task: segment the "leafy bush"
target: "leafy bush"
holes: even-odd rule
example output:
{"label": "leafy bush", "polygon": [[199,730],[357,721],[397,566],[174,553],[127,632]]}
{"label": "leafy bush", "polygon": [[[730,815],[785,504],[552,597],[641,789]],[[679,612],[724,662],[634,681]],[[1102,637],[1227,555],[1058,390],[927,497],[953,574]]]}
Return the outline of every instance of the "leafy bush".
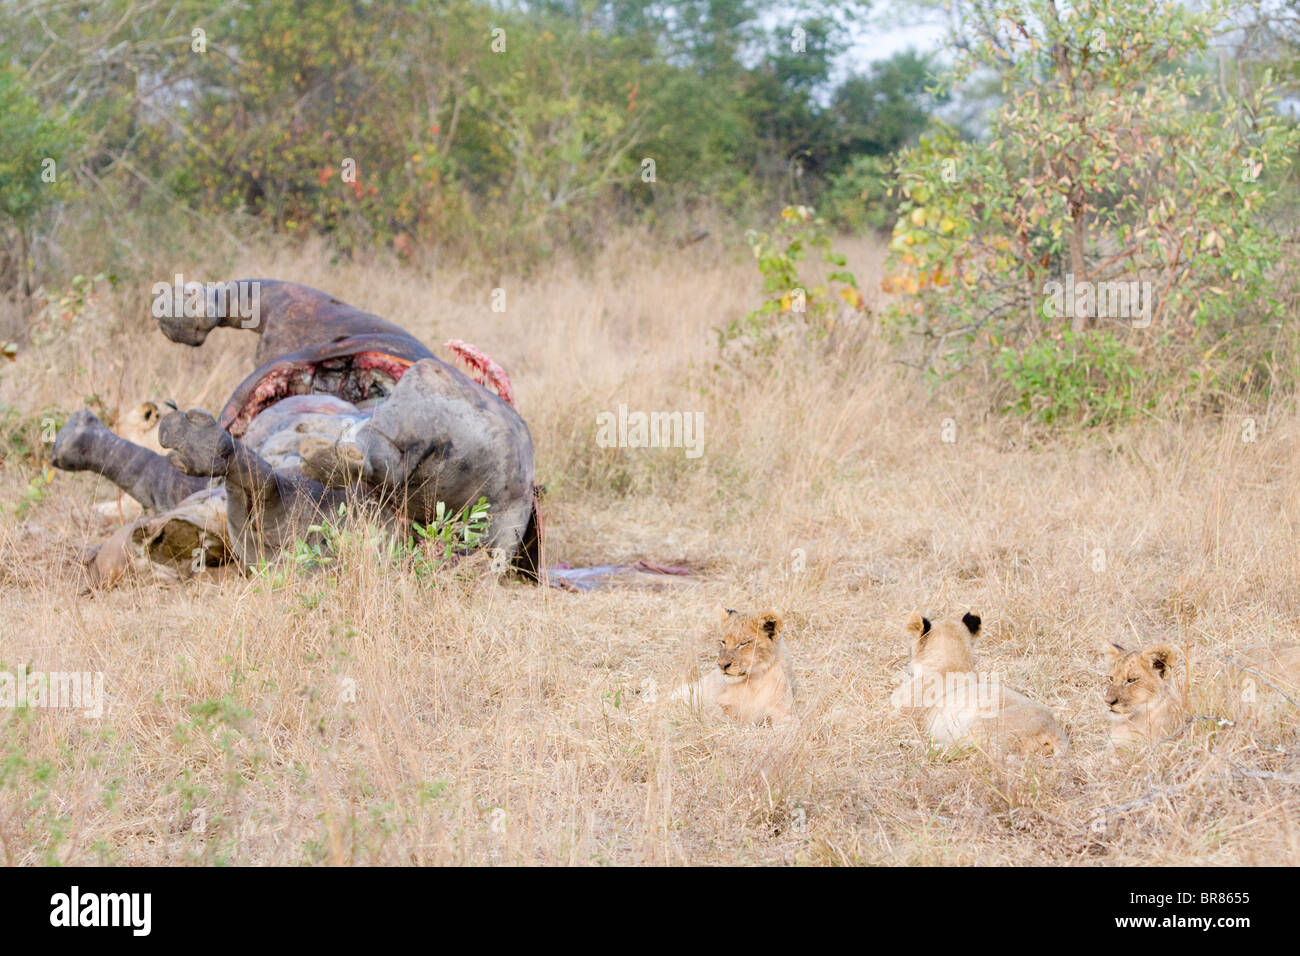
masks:
{"label": "leafy bush", "polygon": [[[893,237],[887,290],[904,293],[893,317],[924,340],[926,366],[969,363],[1028,345],[1031,367],[1052,347],[1082,347],[1083,333],[1103,327],[1123,342],[1160,344],[1142,351],[1167,367],[1245,325],[1277,322],[1285,312],[1275,273],[1283,245],[1264,211],[1275,197],[1300,137],[1278,108],[1278,92],[1267,84],[1229,94],[1198,68],[1213,34],[1229,25],[1235,3],[1221,0],[1196,9],[1170,1],[1153,10],[1145,0],[1102,0],[1065,7],[1050,0],[998,0],[980,16],[958,18],[972,33],[961,46],[952,82],[989,69],[1001,80],[1004,96],[985,139],[970,142],[942,129],[899,157],[902,201]],[[1045,309],[1057,284],[1139,290],[1150,312],[1140,317],[1101,309],[1102,293],[1074,301],[1075,309]],[[1020,366],[996,363],[1005,375]]]}
{"label": "leafy bush", "polygon": [[292,559],[298,566],[309,569],[328,567],[336,562],[340,555],[351,550],[360,549],[363,559],[384,567],[407,570],[424,584],[435,584],[436,572],[484,544],[490,527],[490,504],[482,497],[452,514],[441,501],[436,504],[434,520],[426,524],[412,523],[414,534],[402,541],[384,532],[374,524],[352,527],[347,506],[341,503],[334,518],[309,526],[307,538],[296,541],[292,551]]}
{"label": "leafy bush", "polygon": [[859,233],[869,230],[887,233],[898,217],[898,200],[893,194],[893,160],[886,157],[862,155],[854,158],[847,167],[831,176],[822,201],[829,222],[848,232]]}
{"label": "leafy bush", "polygon": [[24,294],[30,293],[29,264],[32,224],[37,215],[67,192],[68,176],[67,165],[74,138],[65,120],[48,115],[37,98],[29,92],[21,74],[7,65],[0,65],[0,229],[15,233],[17,250],[13,255],[0,254],[0,291],[21,287]]}
{"label": "leafy bush", "polygon": [[1065,328],[1056,338],[1045,338],[1019,349],[1005,348],[995,357],[995,367],[1014,393],[1014,399],[1009,407],[1045,425],[1070,425],[1088,427],[1114,424],[1133,417],[1144,405],[1143,392],[1146,376],[1135,350],[1118,341],[1108,330],[1093,330],[1077,333]]}
{"label": "leafy bush", "polygon": [[[720,205],[734,213],[768,215],[776,203],[807,201],[856,155],[890,150],[922,123],[930,102],[921,87],[927,69],[923,58],[896,58],[868,75],[833,81],[833,63],[851,35],[845,24],[861,0],[819,0],[798,17],[801,45],[792,49],[792,22],[770,23],[771,0],[638,6],[615,2],[503,5],[474,0],[362,5],[351,0],[229,5],[217,13],[195,0],[73,4],[37,0],[0,6],[0,60],[30,73],[32,95],[49,116],[76,102],[75,125],[85,141],[75,160],[89,185],[87,209],[111,220],[120,234],[123,212],[172,219],[224,214],[211,228],[235,222],[226,235],[244,232],[249,221],[291,234],[324,233],[341,252],[388,244],[401,255],[434,243],[529,263],[566,242],[590,242],[613,215],[634,215],[650,222],[689,217]],[[0,147],[36,140],[8,129],[31,110],[5,110]]]}
{"label": "leafy bush", "polygon": [[[423,545],[432,547],[436,558],[448,563],[458,554],[464,554],[482,545],[486,538],[490,525],[489,504],[486,498],[481,497],[472,505],[467,505],[454,514],[450,513],[443,502],[437,502],[434,519],[428,526],[413,522],[413,529]],[[414,549],[418,543],[412,539],[408,544],[408,549]]]}
{"label": "leafy bush", "polygon": [[[863,309],[865,305],[853,274],[847,270],[845,256],[833,250],[824,220],[817,218],[810,207],[799,206],[784,208],[776,229],[770,234],[751,231],[746,237],[762,275],[766,301],[743,318],[735,319],[719,332],[719,347],[744,337],[752,349],[769,349],[778,338],[799,330],[818,336],[825,335],[834,324],[842,303],[855,310]],[[823,281],[801,274],[800,266],[810,251],[816,252],[822,265],[830,267]]]}

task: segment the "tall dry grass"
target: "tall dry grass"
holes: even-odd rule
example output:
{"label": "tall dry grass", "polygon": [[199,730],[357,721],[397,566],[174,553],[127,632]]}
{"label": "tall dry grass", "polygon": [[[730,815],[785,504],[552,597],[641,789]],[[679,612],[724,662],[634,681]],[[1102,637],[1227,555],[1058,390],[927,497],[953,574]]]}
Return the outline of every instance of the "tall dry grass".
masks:
{"label": "tall dry grass", "polygon": [[[109,709],[99,720],[56,708],[0,713],[0,860],[9,863],[909,863],[1294,864],[1300,860],[1298,711],[1262,685],[1253,704],[1222,654],[1269,641],[1296,641],[1300,606],[1300,422],[1292,409],[1248,408],[1226,418],[1148,421],[1111,435],[1041,441],[951,392],[930,397],[870,323],[838,331],[824,347],[787,349],[774,365],[720,366],[713,329],[757,302],[754,266],[713,244],[662,252],[629,232],[591,263],[557,262],[529,278],[485,277],[469,267],[332,264],[322,248],[253,247],[232,263],[180,262],[187,276],[257,275],[305,281],[398,322],[438,349],[448,336],[476,343],[509,370],[534,437],[546,501],[547,561],[586,564],[645,559],[694,567],[692,579],[660,588],[623,587],[583,594],[450,575],[436,588],[379,568],[357,547],[324,573],[283,566],[267,577],[211,574],[179,587],[138,584],[81,596],[74,550],[105,535],[89,505],[112,495],[105,481],[60,473],[24,514],[0,517],[0,666],[104,673]],[[3,370],[0,401],[28,419],[96,397],[110,410],[150,396],[215,409],[250,366],[253,336],[221,330],[199,351],[168,343],[146,322],[147,288],[114,294]],[[909,611],[957,615],[972,607],[985,616],[979,665],[1051,707],[1073,738],[1072,756],[1022,764],[930,753],[888,706]],[[661,705],[671,685],[710,663],[710,625],[717,605],[783,610],[801,689],[799,732],[711,724]],[[1099,645],[1169,641],[1194,657],[1191,712],[1233,721],[1199,721],[1156,752],[1115,760],[1106,753]],[[704,453],[596,447],[596,414],[618,408],[703,412]],[[0,472],[0,498],[19,502],[34,472],[13,457]],[[878,288],[879,249],[863,243],[846,250],[865,288]],[[489,310],[496,286],[506,289],[507,312]],[[1241,441],[1243,418],[1255,419],[1256,442]]]}

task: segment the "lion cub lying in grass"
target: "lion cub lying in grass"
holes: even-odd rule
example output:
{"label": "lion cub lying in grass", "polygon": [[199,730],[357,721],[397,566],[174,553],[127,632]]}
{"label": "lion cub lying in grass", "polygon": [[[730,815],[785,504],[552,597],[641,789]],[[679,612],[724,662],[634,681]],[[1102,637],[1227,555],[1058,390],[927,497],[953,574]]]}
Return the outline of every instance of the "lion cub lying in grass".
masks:
{"label": "lion cub lying in grass", "polygon": [[970,646],[980,633],[981,618],[969,612],[960,620],[935,623],[915,612],[906,625],[912,639],[910,679],[893,693],[893,706],[912,717],[925,738],[937,746],[974,745],[1002,752],[1052,755],[1068,753],[1068,739],[1048,708],[1012,690],[1001,687],[996,675],[975,674]]}
{"label": "lion cub lying in grass", "polygon": [[1107,643],[1106,650],[1111,667],[1103,688],[1103,699],[1107,705],[1111,722],[1110,737],[1111,745],[1125,745],[1154,742],[1174,732],[1182,721],[1183,687],[1179,655],[1170,646],[1162,644],[1131,651],[1117,644]]}
{"label": "lion cub lying in grass", "polygon": [[[1111,717],[1110,742],[1117,746],[1154,743],[1174,734],[1185,721],[1184,661],[1171,646],[1159,644],[1131,651],[1109,642],[1105,647],[1110,667],[1103,689],[1103,698]],[[1300,685],[1300,647],[1263,646],[1235,655],[1234,661],[1246,675],[1257,674],[1270,681],[1284,693],[1293,694]]]}
{"label": "lion cub lying in grass", "polygon": [[742,722],[759,723],[770,720],[774,726],[797,723],[793,714],[795,687],[791,654],[781,636],[783,622],[781,616],[772,611],[750,614],[720,608],[717,667],[698,681],[678,688],[670,697],[674,700],[685,700],[707,712],[720,713]]}

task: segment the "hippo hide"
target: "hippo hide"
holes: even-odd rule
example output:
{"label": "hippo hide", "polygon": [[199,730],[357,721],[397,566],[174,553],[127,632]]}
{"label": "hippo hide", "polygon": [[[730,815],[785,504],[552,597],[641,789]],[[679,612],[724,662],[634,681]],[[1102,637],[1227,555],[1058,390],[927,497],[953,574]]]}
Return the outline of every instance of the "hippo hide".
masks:
{"label": "hippo hide", "polygon": [[166,566],[185,576],[189,553],[203,552],[205,562],[229,556],[248,566],[268,559],[309,534],[309,527],[351,498],[377,502],[402,524],[431,521],[440,502],[451,514],[485,496],[490,506],[487,547],[503,550],[514,570],[536,582],[540,565],[531,434],[510,402],[441,360],[404,329],[319,291],[298,284],[269,280],[241,280],[217,286],[254,292],[255,314],[233,315],[209,287],[200,308],[164,310],[159,326],[171,340],[198,347],[215,327],[248,328],[261,336],[255,359],[258,367],[238,385],[217,418],[199,409],[172,412],[161,419],[158,435],[166,457],[116,436],[86,409],[73,414],[57,436],[52,458],[56,467],[103,474],[152,512],[109,540],[120,544],[92,557],[92,578],[110,581],[120,568],[147,563]]}

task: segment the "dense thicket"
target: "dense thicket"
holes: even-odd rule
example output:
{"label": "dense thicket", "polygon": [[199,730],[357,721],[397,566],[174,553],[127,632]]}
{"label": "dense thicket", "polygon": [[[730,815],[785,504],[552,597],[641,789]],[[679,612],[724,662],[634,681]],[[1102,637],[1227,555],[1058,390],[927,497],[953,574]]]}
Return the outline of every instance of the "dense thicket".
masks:
{"label": "dense thicket", "polygon": [[[853,201],[867,185],[862,159],[884,156],[920,132],[928,109],[925,60],[908,53],[862,73],[836,77],[834,63],[864,5],[853,0],[788,7],[763,0],[552,2],[502,8],[472,0],[372,3],[359,0],[302,0],[270,4],[203,3],[190,0],[106,0],[83,4],[44,2],[0,5],[0,95],[28,105],[0,118],[0,185],[19,207],[0,211],[24,238],[57,193],[41,186],[39,161],[49,155],[86,200],[115,215],[134,208],[190,219],[192,213],[239,212],[279,230],[327,232],[342,249],[387,242],[406,249],[457,240],[502,253],[546,250],[615,215],[655,220],[709,206],[734,214],[818,200],[829,190],[847,222],[863,220]],[[18,277],[18,262],[10,262],[9,285]]]}

